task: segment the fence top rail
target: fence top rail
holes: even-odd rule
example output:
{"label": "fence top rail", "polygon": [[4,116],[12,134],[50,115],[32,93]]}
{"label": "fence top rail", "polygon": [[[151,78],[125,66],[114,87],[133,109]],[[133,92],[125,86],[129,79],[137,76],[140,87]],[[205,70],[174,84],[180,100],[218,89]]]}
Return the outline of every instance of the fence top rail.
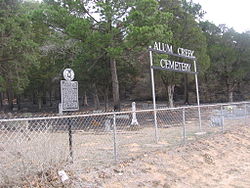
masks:
{"label": "fence top rail", "polygon": [[[83,117],[105,116],[115,115],[130,114],[135,112],[136,113],[154,112],[154,109],[146,109],[144,110],[129,111],[115,112],[109,112],[101,113],[83,114],[64,115],[51,116],[41,117],[34,117],[16,118],[10,118],[8,119],[0,118],[0,122],[20,121],[22,121],[42,120],[61,119]],[[243,102],[222,103],[210,104],[205,104],[198,106],[199,105],[189,106],[185,106],[170,108],[158,108],[155,110],[159,111],[163,111],[180,110],[186,109],[203,108],[207,107],[226,106],[237,105],[250,104],[250,101],[245,101]]]}
{"label": "fence top rail", "polygon": [[187,109],[196,108],[201,107],[199,108],[211,107],[222,106],[226,106],[239,105],[250,104],[250,101],[246,101],[242,102],[236,102],[226,103],[222,103],[206,104],[202,104],[198,106],[198,105],[187,106],[183,106],[171,108],[159,108],[156,110],[174,110]]}

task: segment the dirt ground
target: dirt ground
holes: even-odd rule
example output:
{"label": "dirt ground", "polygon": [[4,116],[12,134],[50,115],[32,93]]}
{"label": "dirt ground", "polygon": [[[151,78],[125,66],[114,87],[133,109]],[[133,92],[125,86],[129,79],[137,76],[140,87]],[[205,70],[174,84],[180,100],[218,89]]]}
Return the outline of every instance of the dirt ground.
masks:
{"label": "dirt ground", "polygon": [[[66,187],[98,187],[115,188],[152,187],[161,187],[168,188],[177,187],[181,188],[206,187],[219,187],[246,188],[250,187],[250,126],[246,127],[241,127],[228,131],[223,134],[218,134],[208,138],[204,138],[192,143],[188,143],[187,145],[165,150],[161,150],[150,153],[146,153],[138,157],[104,168],[92,168],[73,174],[70,180],[66,185]],[[78,183],[74,182],[77,178]]]}

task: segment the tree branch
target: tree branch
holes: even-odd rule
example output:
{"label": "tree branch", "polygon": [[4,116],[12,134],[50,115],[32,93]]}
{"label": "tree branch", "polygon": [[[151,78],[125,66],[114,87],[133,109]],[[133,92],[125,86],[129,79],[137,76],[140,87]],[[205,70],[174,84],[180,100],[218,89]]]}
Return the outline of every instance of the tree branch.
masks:
{"label": "tree branch", "polygon": [[89,12],[85,7],[83,4],[83,11],[93,20],[97,23],[101,23],[95,19]]}

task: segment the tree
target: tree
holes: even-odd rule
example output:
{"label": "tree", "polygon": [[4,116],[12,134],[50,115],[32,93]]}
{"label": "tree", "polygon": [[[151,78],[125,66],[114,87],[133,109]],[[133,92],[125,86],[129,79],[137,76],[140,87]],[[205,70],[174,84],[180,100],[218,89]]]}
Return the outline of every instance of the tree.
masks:
{"label": "tree", "polygon": [[[164,37],[169,36],[169,30],[166,24],[170,14],[160,12],[158,4],[155,0],[121,1],[116,0],[90,1],[60,1],[46,0],[48,9],[42,12],[45,22],[56,31],[60,32],[70,38],[76,41],[78,52],[73,61],[73,66],[78,67],[84,67],[84,70],[77,68],[86,74],[82,78],[85,82],[91,80],[93,84],[93,90],[95,94],[101,87],[109,88],[109,78],[111,78],[112,91],[114,108],[120,110],[120,100],[118,74],[127,74],[134,72],[126,66],[131,64],[126,57],[129,53],[148,46],[149,42],[159,36],[163,39]],[[107,99],[107,90],[104,95]],[[127,71],[127,73],[123,73],[120,71]],[[61,19],[63,14],[64,19]]]}
{"label": "tree", "polygon": [[211,60],[211,66],[207,73],[206,77],[210,77],[209,82],[213,80],[211,85],[209,86],[218,91],[222,93],[226,92],[228,101],[232,102],[233,100],[234,93],[239,85],[245,78],[249,69],[248,63],[249,59],[249,52],[250,48],[249,43],[249,36],[246,34],[240,34],[236,32],[232,29],[228,28],[224,25],[216,26],[208,22],[204,22],[202,25],[203,30],[206,34],[208,42],[209,53]]}
{"label": "tree", "polygon": [[[170,43],[174,46],[179,47],[183,47],[187,49],[193,50],[195,51],[195,55],[199,63],[199,74],[206,70],[209,66],[209,58],[206,51],[207,49],[206,39],[202,32],[201,28],[196,20],[201,19],[204,13],[199,4],[196,4],[191,1],[189,2],[185,0],[179,1],[180,0],[160,1],[160,5],[163,11],[169,12],[173,14],[173,18],[170,24],[170,28],[173,33],[173,39]],[[161,78],[168,92],[169,99],[169,103],[172,108],[173,104],[173,99],[175,86],[178,84],[184,86],[184,96],[185,98],[184,103],[188,104],[189,102],[188,87],[190,83],[189,79],[188,74],[181,75],[176,73],[166,72],[161,72]],[[180,81],[183,77],[184,82]],[[194,79],[191,79],[193,84]],[[183,61],[183,59],[181,59],[178,60]]]}
{"label": "tree", "polygon": [[17,0],[13,1],[1,0],[0,3],[0,43],[0,62],[1,84],[2,91],[6,91],[8,98],[9,104],[11,110],[13,107],[13,103],[14,95],[20,95],[29,83],[27,72],[28,74],[27,68],[31,65],[37,63],[37,51],[38,47],[36,43],[32,40],[33,35],[29,17],[29,11],[27,7],[31,4],[27,3],[20,3],[22,2]]}

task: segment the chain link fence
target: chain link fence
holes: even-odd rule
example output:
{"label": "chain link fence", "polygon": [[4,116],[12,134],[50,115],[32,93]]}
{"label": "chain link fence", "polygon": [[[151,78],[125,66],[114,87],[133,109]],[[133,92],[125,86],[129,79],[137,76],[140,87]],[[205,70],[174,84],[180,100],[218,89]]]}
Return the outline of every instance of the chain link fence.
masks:
{"label": "chain link fence", "polygon": [[[32,175],[34,173],[38,173],[54,166],[70,166],[76,169],[81,169],[89,167],[104,165],[108,165],[112,163],[129,159],[139,156],[147,152],[151,152],[162,148],[171,147],[193,141],[201,137],[223,132],[234,127],[247,124],[249,120],[250,106],[250,102],[242,102],[240,103],[231,103],[211,105],[194,106],[174,108],[162,108],[156,110],[156,123],[154,117],[154,110],[145,110],[89,114],[60,115],[56,115],[44,117],[26,117],[20,118],[2,116],[0,120],[0,185],[13,182],[15,180]],[[199,109],[201,113],[201,123],[199,120]]]}

